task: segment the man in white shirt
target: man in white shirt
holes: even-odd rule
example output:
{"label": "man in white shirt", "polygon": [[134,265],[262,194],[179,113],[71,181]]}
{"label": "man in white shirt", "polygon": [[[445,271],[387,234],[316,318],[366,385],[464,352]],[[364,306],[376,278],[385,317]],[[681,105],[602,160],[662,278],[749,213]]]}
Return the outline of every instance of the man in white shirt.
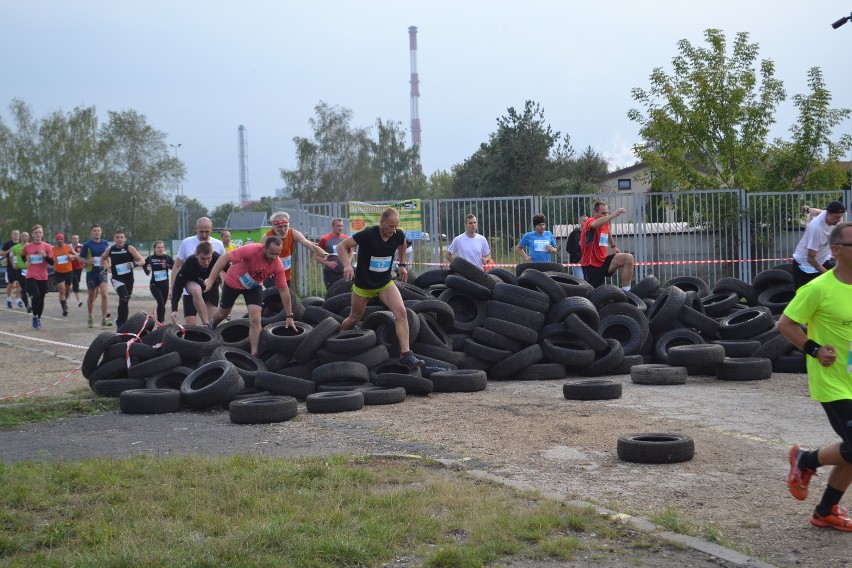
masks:
{"label": "man in white shirt", "polygon": [[[179,272],[188,256],[194,255],[197,247],[200,242],[210,242],[214,251],[220,255],[225,255],[225,250],[222,241],[211,236],[213,226],[211,220],[206,217],[202,217],[197,220],[195,227],[196,235],[184,239],[174,258],[174,266],[170,274],[170,278],[169,289],[172,290],[175,278]],[[195,321],[195,316],[189,316],[185,318],[187,325],[194,325]],[[184,289],[183,294],[185,303],[192,301],[187,297],[190,294]]]}
{"label": "man in white shirt", "polygon": [[807,207],[807,212],[815,216],[809,223],[793,254],[793,273],[794,285],[797,290],[802,286],[815,278],[831,269],[834,265],[829,244],[829,235],[834,226],[844,218],[845,208],[840,201],[831,201],[824,210]]}
{"label": "man in white shirt", "polygon": [[487,263],[490,258],[490,248],[487,239],[481,235],[477,234],[478,222],[476,216],[472,214],[468,214],[465,218],[465,232],[454,238],[445,255],[446,259],[451,263],[455,256],[462,258],[481,268]]}

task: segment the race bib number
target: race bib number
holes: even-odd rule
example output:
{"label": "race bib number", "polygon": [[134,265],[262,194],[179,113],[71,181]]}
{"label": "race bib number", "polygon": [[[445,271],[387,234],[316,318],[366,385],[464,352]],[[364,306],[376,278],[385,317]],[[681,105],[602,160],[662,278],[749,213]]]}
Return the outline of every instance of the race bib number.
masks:
{"label": "race bib number", "polygon": [[64,264],[68,262],[68,256],[66,255],[59,255],[55,261],[59,264]]}
{"label": "race bib number", "polygon": [[391,255],[386,257],[370,257],[369,270],[371,271],[380,272],[384,272],[390,269],[392,261]]}
{"label": "race bib number", "polygon": [[607,247],[609,244],[609,234],[607,233],[601,233],[599,240],[598,245],[602,247]]}
{"label": "race bib number", "polygon": [[241,275],[239,280],[246,289],[252,289],[258,287],[259,283],[252,278],[248,273]]}
{"label": "race bib number", "polygon": [[292,260],[291,256],[288,256],[281,259],[282,265],[283,265],[285,270],[290,270],[292,265]]}
{"label": "race bib number", "polygon": [[533,240],[533,250],[537,252],[546,252],[546,248],[549,244],[549,240]]}
{"label": "race bib number", "polygon": [[803,264],[799,264],[798,268],[803,272],[809,274],[813,274],[818,272],[818,270],[812,266]]}
{"label": "race bib number", "polygon": [[166,270],[159,270],[153,272],[153,277],[154,281],[166,281],[168,278],[168,274]]}
{"label": "race bib number", "polygon": [[27,270],[25,269],[21,269],[20,272],[21,276],[23,276],[25,277],[27,273]]}
{"label": "race bib number", "polygon": [[43,261],[43,255],[30,255],[29,258],[31,265],[34,264],[41,264]]}
{"label": "race bib number", "polygon": [[329,256],[337,256],[337,249],[338,245],[336,244],[331,246],[332,250],[329,254]]}
{"label": "race bib number", "polygon": [[132,263],[122,263],[117,265],[116,266],[116,274],[121,276],[122,275],[126,275],[130,273],[132,269]]}
{"label": "race bib number", "polygon": [[101,265],[101,258],[99,257],[94,257],[93,260],[93,266],[98,267],[102,266]]}

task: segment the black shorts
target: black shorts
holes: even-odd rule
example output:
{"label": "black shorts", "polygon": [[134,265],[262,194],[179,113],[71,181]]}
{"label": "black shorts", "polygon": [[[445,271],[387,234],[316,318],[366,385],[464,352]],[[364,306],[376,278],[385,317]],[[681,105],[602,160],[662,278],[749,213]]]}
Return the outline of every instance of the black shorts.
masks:
{"label": "black shorts", "polygon": [[231,309],[239,296],[243,295],[246,305],[255,305],[262,306],[262,288],[258,286],[250,289],[236,289],[231,287],[223,283],[223,290],[220,305],[221,309]]}
{"label": "black shorts", "polygon": [[[799,268],[800,264],[794,259],[792,262],[792,269],[794,288],[797,289],[819,276],[821,273],[817,272],[809,273],[804,272]],[[835,264],[835,259],[828,259],[822,266],[827,270],[834,268]]]}
{"label": "black shorts", "polygon": [[827,415],[830,423],[835,432],[841,437],[842,441],[840,449],[840,454],[846,462],[852,464],[852,400],[844,399],[839,400],[826,403],[822,403],[823,408]]}
{"label": "black shorts", "polygon": [[[184,317],[193,317],[197,315],[197,311],[190,295],[185,293],[182,297],[183,309]],[[202,293],[202,298],[206,303],[215,307],[219,302],[219,286],[215,286],[208,292]]]}
{"label": "black shorts", "polygon": [[597,267],[589,265],[583,265],[582,267],[584,276],[587,282],[595,288],[599,287],[604,284],[605,278],[609,275],[609,271],[614,255],[610,255],[605,258],[603,265],[601,267]]}
{"label": "black shorts", "polygon": [[7,283],[10,284],[18,280],[18,270],[11,265],[9,262],[6,266],[6,271]]}
{"label": "black shorts", "polygon": [[65,283],[67,285],[72,285],[72,278],[73,274],[71,270],[63,273],[55,272],[55,279],[57,284],[61,283]]}

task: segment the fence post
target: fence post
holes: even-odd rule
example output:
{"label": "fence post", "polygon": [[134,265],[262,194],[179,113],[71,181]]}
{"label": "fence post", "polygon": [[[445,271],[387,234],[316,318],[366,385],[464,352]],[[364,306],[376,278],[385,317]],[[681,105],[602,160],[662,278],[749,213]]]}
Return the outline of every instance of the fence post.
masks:
{"label": "fence post", "polygon": [[739,278],[746,282],[751,282],[752,276],[752,268],[751,264],[752,254],[751,244],[750,215],[749,209],[750,205],[749,194],[743,189],[738,189],[737,194],[743,214],[740,217],[740,225],[739,229],[740,237],[740,261]]}

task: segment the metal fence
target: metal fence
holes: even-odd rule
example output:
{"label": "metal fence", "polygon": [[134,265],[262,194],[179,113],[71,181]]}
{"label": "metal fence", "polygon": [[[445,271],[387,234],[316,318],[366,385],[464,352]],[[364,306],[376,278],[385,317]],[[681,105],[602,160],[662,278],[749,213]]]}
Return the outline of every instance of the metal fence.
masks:
{"label": "metal fence", "polygon": [[[495,198],[422,200],[424,240],[414,242],[414,271],[418,273],[441,266],[445,261],[443,256],[453,238],[464,231],[464,217],[470,212],[477,216],[479,233],[487,238],[496,264],[511,267],[521,261],[515,249],[523,233],[532,230],[531,220],[534,213],[543,213],[560,249],[552,255],[555,262],[568,263],[565,241],[581,215],[588,215],[596,201],[606,201],[612,213],[622,206],[627,212],[611,222],[611,232],[621,251],[633,253],[636,261],[634,282],[652,273],[663,282],[680,275],[698,276],[712,285],[719,277],[733,276],[750,282],[754,274],[772,266],[788,262],[809,219],[801,211],[801,206],[807,204],[822,208],[831,200],[838,199],[848,206],[852,200],[852,191],[818,191],[803,193],[749,193],[742,190],[709,190],[701,191],[649,193],[611,193],[591,195],[505,197]],[[290,201],[279,206],[290,213],[292,225],[314,241],[329,231],[333,217],[341,217],[348,228],[349,203],[302,204]],[[321,267],[303,247],[297,247],[293,280],[301,296],[325,294]]]}

